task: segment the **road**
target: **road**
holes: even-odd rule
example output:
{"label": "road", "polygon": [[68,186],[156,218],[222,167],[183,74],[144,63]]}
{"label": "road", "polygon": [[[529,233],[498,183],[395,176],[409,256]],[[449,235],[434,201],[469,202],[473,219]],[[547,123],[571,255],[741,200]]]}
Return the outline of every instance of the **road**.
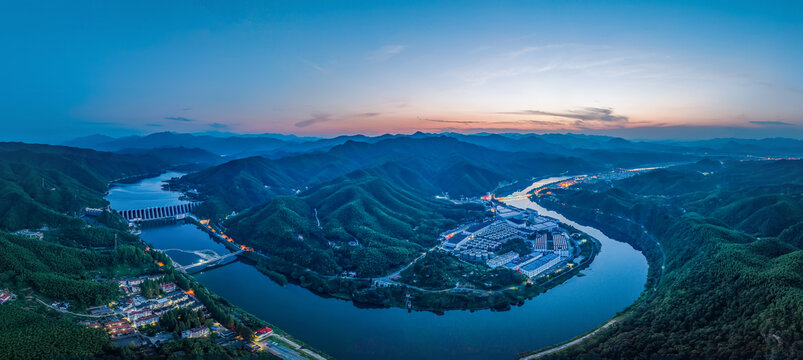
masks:
{"label": "road", "polygon": [[527,356],[520,358],[520,360],[529,360],[534,359],[556,352],[560,351],[577,344],[597,334],[598,332],[607,328],[617,321],[613,319],[608,322],[595,330],[581,337],[571,341],[559,346],[549,349]]}
{"label": "road", "polygon": [[103,318],[111,316],[109,314],[103,315],[98,315],[84,314],[76,313],[66,310],[62,310],[55,307],[50,304],[45,303],[45,302],[38,298],[34,297],[37,301],[46,306],[52,309],[62,313],[66,313],[71,314],[77,316],[93,318]]}
{"label": "road", "polygon": [[[301,345],[299,345],[287,338],[274,333],[267,339],[256,343],[263,351],[267,351],[283,359],[302,360],[308,360],[308,358],[298,352],[300,351],[319,359],[326,359],[307,349],[303,349]],[[272,345],[273,337],[277,338],[295,348],[296,349],[291,349],[283,345]]]}

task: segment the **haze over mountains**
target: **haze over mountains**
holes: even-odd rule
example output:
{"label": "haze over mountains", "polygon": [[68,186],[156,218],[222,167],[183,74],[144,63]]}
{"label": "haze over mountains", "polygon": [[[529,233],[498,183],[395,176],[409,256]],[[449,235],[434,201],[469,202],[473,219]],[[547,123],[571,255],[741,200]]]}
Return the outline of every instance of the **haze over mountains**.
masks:
{"label": "haze over mountains", "polygon": [[418,138],[442,135],[455,138],[459,140],[502,151],[521,151],[551,153],[564,153],[568,149],[676,151],[705,152],[720,154],[754,154],[763,152],[775,154],[782,152],[798,156],[803,150],[803,141],[790,138],[746,139],[727,138],[693,141],[638,141],[615,137],[577,134],[498,134],[480,133],[476,134],[444,133],[438,134],[418,132],[413,134],[383,135],[374,137],[362,135],[344,135],[331,138],[300,137],[278,134],[242,135],[223,133],[186,134],[171,132],[160,132],[142,136],[129,136],[116,138],[102,135],[93,135],[66,141],[64,145],[116,152],[127,149],[149,149],[171,147],[200,148],[218,155],[232,157],[244,157],[254,155],[270,157],[278,157],[290,154],[314,151],[324,151],[350,140],[369,143],[394,138]]}
{"label": "haze over mountains", "polygon": [[454,197],[478,195],[514,181],[526,180],[539,176],[589,172],[607,168],[632,167],[663,163],[695,161],[704,157],[785,156],[803,156],[803,141],[783,138],[756,140],[734,139],[716,139],[690,142],[670,141],[655,142],[633,141],[620,138],[571,134],[461,134],[455,133],[367,136],[359,135],[330,138],[308,138],[271,134],[251,136],[163,133],[115,138],[99,135],[75,139],[68,144],[106,151],[151,156],[179,169],[194,173],[184,177],[175,184],[196,189],[208,197],[206,205],[211,213],[238,211],[267,202],[277,195],[298,193],[358,170],[386,180],[413,193],[425,196],[447,193]]}

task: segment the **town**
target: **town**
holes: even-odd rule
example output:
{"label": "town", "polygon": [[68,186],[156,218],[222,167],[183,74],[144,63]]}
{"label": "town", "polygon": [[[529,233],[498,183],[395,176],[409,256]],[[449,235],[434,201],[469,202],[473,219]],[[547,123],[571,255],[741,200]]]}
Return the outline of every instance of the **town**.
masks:
{"label": "town", "polygon": [[[64,302],[54,302],[48,305],[54,310],[89,320],[79,320],[80,325],[104,330],[111,342],[118,346],[140,349],[143,355],[155,355],[157,348],[169,342],[183,339],[210,338],[219,346],[243,349],[252,352],[267,351],[280,358],[295,359],[324,359],[323,357],[288,338],[274,332],[272,328],[265,326],[248,334],[243,334],[240,328],[219,323],[210,311],[198,298],[192,289],[183,290],[175,282],[167,281],[165,274],[158,274],[112,280],[119,286],[121,297],[110,304],[86,308],[86,313],[74,313],[71,304]],[[0,304],[14,300],[15,295],[0,290]]]}

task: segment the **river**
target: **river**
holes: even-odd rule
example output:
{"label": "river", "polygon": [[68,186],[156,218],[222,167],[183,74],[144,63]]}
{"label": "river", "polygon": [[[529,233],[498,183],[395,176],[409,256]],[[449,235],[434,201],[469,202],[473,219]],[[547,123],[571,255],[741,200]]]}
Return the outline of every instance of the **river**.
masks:
{"label": "river", "polygon": [[[603,246],[593,263],[579,275],[509,311],[449,311],[442,315],[425,312],[408,312],[403,309],[361,309],[346,301],[318,296],[296,285],[280,286],[249,265],[239,262],[196,274],[196,278],[207,287],[236,305],[277,326],[303,341],[339,359],[513,359],[517,353],[536,349],[567,340],[598,326],[635,301],[643,289],[647,274],[647,260],[629,245],[612,240],[596,229],[575,223],[526,199],[509,202],[514,206],[532,208],[547,216],[554,217],[587,233],[600,241]],[[107,196],[112,208],[120,210],[179,203],[178,194],[161,190],[161,181],[181,174],[167,173],[158,177],[143,180],[135,184],[116,185]],[[205,233],[191,225],[169,225],[143,229],[141,238],[160,249],[180,248],[188,250],[211,249],[221,254],[226,251]],[[531,187],[538,187],[564,178],[551,178],[538,181]]]}

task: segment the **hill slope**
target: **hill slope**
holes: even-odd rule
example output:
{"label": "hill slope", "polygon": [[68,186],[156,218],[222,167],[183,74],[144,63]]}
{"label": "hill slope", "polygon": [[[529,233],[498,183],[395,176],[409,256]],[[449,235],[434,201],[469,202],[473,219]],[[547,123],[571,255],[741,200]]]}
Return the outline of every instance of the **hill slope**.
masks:
{"label": "hill slope", "polygon": [[[601,334],[549,358],[640,358],[645,354],[665,358],[799,358],[803,352],[803,249],[799,234],[803,226],[800,191],[803,187],[803,167],[799,161],[761,161],[757,162],[725,162],[714,174],[705,176],[689,170],[689,166],[653,172],[612,183],[613,187],[603,191],[594,187],[572,191],[557,191],[558,201],[550,205],[578,221],[593,224],[630,242],[644,251],[650,263],[649,290],[660,279],[661,265],[665,266],[662,280],[653,291],[647,290],[637,306],[632,307],[619,321]],[[634,223],[643,224],[655,240],[645,235]],[[667,260],[664,265],[655,241],[661,244]],[[637,195],[627,191],[647,192],[650,196]],[[662,192],[657,184],[662,184],[667,190]],[[678,184],[694,184],[702,186],[678,186]]]}
{"label": "hill slope", "polygon": [[19,143],[0,143],[0,229],[15,230],[23,228],[36,228],[44,225],[59,226],[72,221],[66,214],[72,214],[87,206],[97,207],[107,205],[102,196],[111,180],[159,173],[165,164],[156,159],[130,156],[57,146],[23,144]]}
{"label": "hill slope", "polygon": [[[411,259],[424,249],[432,246],[441,232],[457,224],[457,220],[477,214],[475,208],[424,198],[401,187],[363,171],[358,171],[325,184],[300,197],[278,197],[265,205],[256,207],[230,220],[226,224],[233,236],[249,245],[297,264],[327,274],[334,274],[344,269],[352,269],[365,276],[376,276]],[[320,225],[315,218],[316,210]]]}
{"label": "hill slope", "polygon": [[521,152],[502,152],[459,141],[453,138],[442,136],[417,138],[392,138],[374,143],[350,142],[334,147],[326,153],[313,153],[272,160],[256,157],[236,160],[183,177],[175,184],[197,189],[211,199],[209,214],[220,214],[261,204],[279,194],[289,194],[318,185],[357,170],[365,170],[395,183],[416,186],[415,191],[427,195],[433,195],[446,192],[453,196],[476,196],[492,190],[504,180],[527,180],[533,177],[567,172],[578,172],[596,168],[596,166],[577,158]]}

